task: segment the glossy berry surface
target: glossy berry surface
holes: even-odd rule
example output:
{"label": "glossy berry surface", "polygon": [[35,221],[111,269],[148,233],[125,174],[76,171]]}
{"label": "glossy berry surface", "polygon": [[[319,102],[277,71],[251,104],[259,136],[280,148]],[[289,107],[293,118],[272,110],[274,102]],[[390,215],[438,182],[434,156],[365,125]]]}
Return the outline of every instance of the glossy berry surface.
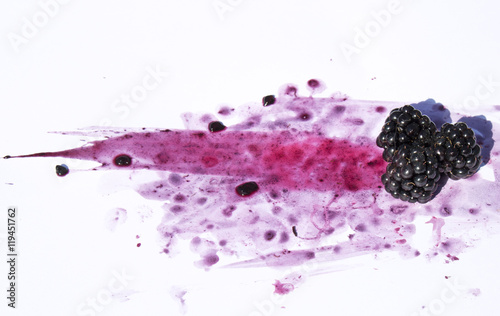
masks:
{"label": "glossy berry surface", "polygon": [[406,105],[400,108],[393,109],[387,118],[381,132],[378,136],[376,142],[378,147],[384,148],[383,159],[388,162],[392,162],[400,146],[416,144],[423,147],[432,146],[436,131],[436,127],[429,117],[423,114],[410,105]]}
{"label": "glossy berry surface", "polygon": [[482,161],[481,156],[481,148],[476,142],[475,133],[468,127],[466,123],[460,122],[455,124],[446,123],[442,126],[441,131],[436,134],[436,139],[434,145],[434,150],[439,160],[440,171],[446,173],[450,179],[455,180],[465,179],[476,173],[480,166]]}
{"label": "glossy berry surface", "polygon": [[218,121],[213,121],[209,123],[208,128],[210,132],[218,132],[222,131],[226,129],[226,127],[222,122]]}
{"label": "glossy berry surface", "polygon": [[403,201],[425,203],[431,200],[437,188],[437,183],[440,177],[438,160],[432,148],[415,145],[402,145],[396,154],[393,160],[387,167],[386,172],[382,177],[382,182],[385,186],[385,190],[394,197]]}
{"label": "glossy berry surface", "polygon": [[58,165],[55,167],[56,173],[57,175],[61,177],[65,176],[69,173],[69,169],[67,165],[63,164],[62,165]]}

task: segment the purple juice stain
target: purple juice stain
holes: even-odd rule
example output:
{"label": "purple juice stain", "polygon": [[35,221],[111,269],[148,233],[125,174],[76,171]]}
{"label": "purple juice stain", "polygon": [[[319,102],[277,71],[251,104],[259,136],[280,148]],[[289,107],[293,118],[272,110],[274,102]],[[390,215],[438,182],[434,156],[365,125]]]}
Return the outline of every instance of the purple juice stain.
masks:
{"label": "purple juice stain", "polygon": [[308,113],[301,113],[299,116],[300,119],[304,121],[307,121],[311,119],[311,115]]}
{"label": "purple juice stain", "polygon": [[204,259],[204,264],[207,266],[211,266],[215,264],[219,261],[219,257],[217,255],[213,254],[209,255],[207,255]]}
{"label": "purple juice stain", "polygon": [[319,93],[324,91],[326,88],[326,86],[320,80],[316,79],[310,79],[307,83],[307,87],[311,92],[313,94]]}
{"label": "purple juice stain", "polygon": [[[95,140],[86,146],[69,150],[28,155],[23,157],[62,157],[97,161],[102,165],[94,169],[142,172],[150,176],[149,181],[133,184],[133,188],[146,200],[161,201],[163,216],[157,227],[162,242],[161,249],[168,256],[175,256],[179,251],[172,251],[180,240],[192,240],[192,250],[201,258],[195,264],[203,269],[221,265],[221,261],[236,260],[227,267],[247,267],[270,266],[278,267],[299,266],[309,262],[334,261],[358,255],[375,254],[385,251],[398,252],[403,258],[413,258],[419,253],[433,258],[435,252],[451,262],[473,242],[473,238],[463,239],[464,226],[475,228],[488,221],[492,230],[500,227],[498,217],[499,202],[491,192],[499,192],[500,167],[498,149],[491,145],[491,158],[483,168],[491,170],[491,176],[483,176],[481,171],[470,179],[462,180],[442,188],[440,194],[425,205],[415,205],[396,200],[383,190],[380,178],[386,168],[381,149],[374,142],[391,109],[401,107],[404,103],[355,100],[344,97],[317,98],[297,96],[297,86],[285,85],[271,107],[266,105],[265,98],[252,106],[224,107],[218,112],[219,118],[229,116],[239,119],[239,123],[225,127],[224,132],[207,131],[207,123],[215,116],[207,115],[191,116],[185,120],[186,130],[158,129],[120,132],[103,140]],[[427,249],[415,248],[413,238],[419,228],[413,223],[420,217],[433,227],[434,240]],[[438,118],[442,116],[440,107],[428,107],[426,115]],[[492,125],[491,139],[498,139],[500,131],[494,119]],[[324,84],[310,80],[307,87],[317,92]],[[480,114],[486,117],[499,116],[494,108]],[[450,219],[461,219],[460,226]],[[460,115],[451,113],[455,122]]]}
{"label": "purple juice stain", "polygon": [[289,293],[294,290],[294,285],[291,283],[282,283],[278,280],[276,280],[274,284],[273,284],[275,288],[274,293],[281,295],[284,295]]}
{"label": "purple juice stain", "polygon": [[219,109],[218,114],[222,115],[223,116],[227,116],[231,114],[231,113],[236,109],[232,108],[226,106],[224,106]]}
{"label": "purple juice stain", "polygon": [[268,241],[270,241],[274,239],[276,235],[276,231],[272,230],[271,230],[264,232],[264,239]]}
{"label": "purple juice stain", "polygon": [[294,85],[287,85],[283,87],[282,90],[284,93],[284,95],[292,97],[296,97],[297,95],[298,90],[296,86]]}
{"label": "purple juice stain", "polygon": [[314,89],[320,86],[320,85],[319,81],[315,79],[312,79],[307,82],[308,86]]}
{"label": "purple juice stain", "polygon": [[119,226],[124,224],[127,220],[128,215],[126,210],[122,208],[113,208],[115,209],[108,210],[105,217],[105,225],[107,229],[111,231],[115,231]]}

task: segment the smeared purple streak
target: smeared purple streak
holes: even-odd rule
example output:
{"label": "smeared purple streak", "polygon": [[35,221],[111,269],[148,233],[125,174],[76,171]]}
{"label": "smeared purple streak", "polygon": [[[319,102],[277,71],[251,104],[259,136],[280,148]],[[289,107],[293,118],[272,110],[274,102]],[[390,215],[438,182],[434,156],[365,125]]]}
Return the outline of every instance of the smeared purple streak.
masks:
{"label": "smeared purple streak", "polygon": [[[275,189],[330,191],[339,192],[343,190],[355,191],[364,189],[375,188],[380,185],[380,175],[385,169],[385,164],[380,154],[381,150],[372,144],[357,145],[347,140],[333,139],[308,133],[290,132],[286,131],[273,133],[267,132],[231,131],[212,133],[201,131],[163,130],[154,132],[132,133],[101,141],[95,141],[89,146],[64,151],[33,154],[21,157],[60,157],[93,160],[102,164],[102,169],[117,169],[121,168],[159,170],[181,173],[235,177],[244,177],[257,180],[259,185],[268,191]],[[131,157],[131,165],[117,164],[116,159],[125,156]]]}

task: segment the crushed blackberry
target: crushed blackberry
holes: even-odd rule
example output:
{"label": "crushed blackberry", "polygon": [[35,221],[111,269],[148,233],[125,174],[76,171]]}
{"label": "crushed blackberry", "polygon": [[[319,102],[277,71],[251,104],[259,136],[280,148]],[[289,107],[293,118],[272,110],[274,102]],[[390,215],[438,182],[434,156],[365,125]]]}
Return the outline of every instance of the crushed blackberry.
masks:
{"label": "crushed blackberry", "polygon": [[385,161],[392,162],[398,150],[401,146],[414,144],[423,147],[432,147],[436,131],[436,127],[429,117],[421,113],[421,112],[408,104],[400,108],[393,109],[387,118],[381,132],[378,136],[376,142],[378,147],[384,148],[383,157]]}
{"label": "crushed blackberry", "polygon": [[275,103],[276,101],[276,97],[273,95],[269,95],[264,97],[263,96],[262,103],[264,107],[269,106]]}
{"label": "crushed blackberry", "polygon": [[455,124],[445,123],[441,128],[440,132],[437,133],[434,145],[434,150],[439,161],[439,171],[447,174],[450,179],[455,180],[465,179],[476,173],[480,166],[482,161],[480,146],[476,142],[476,138],[474,132],[463,121]]}
{"label": "crushed blackberry", "polygon": [[125,167],[130,166],[132,162],[132,158],[130,156],[123,154],[115,157],[114,162],[116,166],[121,167]]}
{"label": "crushed blackberry", "polygon": [[59,165],[56,165],[55,170],[56,170],[56,174],[61,177],[65,176],[69,173],[69,169],[67,165],[63,164]]}
{"label": "crushed blackberry", "polygon": [[383,174],[381,179],[386,191],[396,198],[413,203],[417,202],[421,203],[425,203],[431,200],[435,191],[437,190],[437,184],[441,176],[439,169],[438,158],[431,147],[425,147],[418,145],[403,144],[398,148],[392,161],[386,168],[386,173]]}
{"label": "crushed blackberry", "polygon": [[226,129],[226,127],[222,122],[218,121],[213,121],[209,123],[208,128],[210,132],[218,132],[222,131]]}
{"label": "crushed blackberry", "polygon": [[248,182],[238,185],[235,190],[237,194],[243,197],[249,196],[259,190],[259,187],[257,183],[252,181],[253,182]]}

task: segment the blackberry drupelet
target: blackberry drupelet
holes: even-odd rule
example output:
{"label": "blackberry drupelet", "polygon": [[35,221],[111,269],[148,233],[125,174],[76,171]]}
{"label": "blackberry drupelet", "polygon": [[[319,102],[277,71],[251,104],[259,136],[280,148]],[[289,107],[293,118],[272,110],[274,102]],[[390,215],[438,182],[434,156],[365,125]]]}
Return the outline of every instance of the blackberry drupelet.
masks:
{"label": "blackberry drupelet", "polygon": [[476,142],[476,138],[474,133],[463,121],[455,124],[446,123],[441,127],[441,131],[436,134],[436,138],[434,146],[434,150],[439,160],[439,166],[440,172],[446,173],[451,180],[458,180],[468,178],[477,172],[481,164],[481,148]]}
{"label": "blackberry drupelet", "polygon": [[436,132],[436,127],[429,117],[423,114],[410,105],[406,105],[400,108],[393,109],[387,118],[381,132],[378,136],[376,142],[378,147],[384,148],[383,157],[385,161],[392,162],[399,148],[404,145],[411,145],[415,144],[424,147],[431,147],[433,143]]}
{"label": "blackberry drupelet", "polygon": [[382,175],[382,183],[384,184],[386,191],[394,197],[403,201],[425,203],[431,200],[437,188],[437,184],[440,178],[439,165],[438,159],[431,147],[425,147],[417,145],[404,144],[400,146],[391,162],[386,169],[386,173]]}

